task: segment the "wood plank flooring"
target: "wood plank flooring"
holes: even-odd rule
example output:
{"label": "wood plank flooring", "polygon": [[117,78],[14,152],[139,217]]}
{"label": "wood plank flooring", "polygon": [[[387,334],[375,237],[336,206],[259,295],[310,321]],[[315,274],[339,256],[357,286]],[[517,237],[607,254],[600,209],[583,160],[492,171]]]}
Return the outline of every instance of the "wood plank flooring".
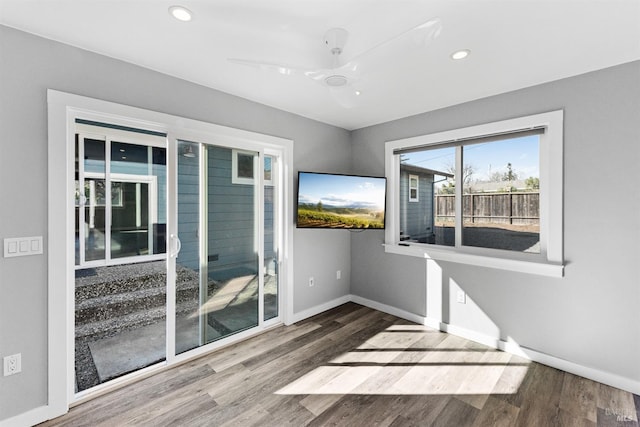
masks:
{"label": "wood plank flooring", "polygon": [[47,426],[331,426],[598,426],[638,426],[639,396],[554,369],[352,303],[342,306],[288,327],[279,327],[257,337],[202,357],[72,408],[66,415],[41,425]]}

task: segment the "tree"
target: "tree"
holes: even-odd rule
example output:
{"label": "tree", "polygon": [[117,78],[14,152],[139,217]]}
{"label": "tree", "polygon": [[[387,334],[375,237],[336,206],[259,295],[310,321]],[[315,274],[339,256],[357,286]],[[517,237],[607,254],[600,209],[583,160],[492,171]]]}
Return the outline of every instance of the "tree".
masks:
{"label": "tree", "polygon": [[496,171],[492,173],[491,174],[489,177],[489,182],[501,182],[503,179],[503,174],[498,171]]}
{"label": "tree", "polygon": [[525,182],[527,189],[536,190],[540,188],[539,178],[535,177],[530,177],[525,180]]}
{"label": "tree", "polygon": [[518,179],[518,177],[517,173],[513,170],[512,165],[510,162],[507,165],[507,172],[504,173],[503,177],[503,181],[514,181]]}
{"label": "tree", "polygon": [[439,194],[455,194],[455,183],[452,181],[448,181],[439,188],[438,193]]}
{"label": "tree", "polygon": [[[463,167],[463,186],[469,184],[472,180],[472,178],[475,173],[475,167],[471,164],[465,164]],[[452,164],[446,165],[446,171],[455,176],[456,172],[455,166]]]}
{"label": "tree", "polygon": [[321,201],[320,200],[317,204],[317,211],[318,211],[322,212],[323,210],[323,205]]}

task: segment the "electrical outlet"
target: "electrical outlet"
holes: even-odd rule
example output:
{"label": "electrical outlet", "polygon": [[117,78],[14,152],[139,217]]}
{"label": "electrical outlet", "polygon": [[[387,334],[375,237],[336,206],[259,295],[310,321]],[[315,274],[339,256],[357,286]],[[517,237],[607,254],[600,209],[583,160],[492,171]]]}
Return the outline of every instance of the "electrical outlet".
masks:
{"label": "electrical outlet", "polygon": [[4,360],[4,376],[12,375],[21,372],[21,354],[20,353],[13,355],[4,357],[3,362]]}
{"label": "electrical outlet", "polygon": [[341,270],[337,270],[336,273],[336,279],[339,280],[341,279]]}
{"label": "electrical outlet", "polygon": [[457,302],[462,304],[466,304],[466,295],[464,291],[460,290],[458,290],[457,293]]}
{"label": "electrical outlet", "polygon": [[314,277],[309,277],[309,286],[312,287],[316,284],[315,283]]}

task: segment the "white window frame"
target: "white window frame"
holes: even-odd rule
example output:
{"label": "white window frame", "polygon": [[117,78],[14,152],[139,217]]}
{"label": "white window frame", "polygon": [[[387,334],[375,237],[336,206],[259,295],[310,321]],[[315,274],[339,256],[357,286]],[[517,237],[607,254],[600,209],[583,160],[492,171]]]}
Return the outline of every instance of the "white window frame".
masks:
{"label": "white window frame", "polygon": [[[77,270],[100,266],[126,264],[126,263],[159,260],[166,258],[165,253],[132,256],[115,258],[111,258],[111,217],[112,213],[111,194],[111,182],[145,183],[149,185],[150,194],[149,219],[151,223],[155,222],[158,215],[157,196],[157,177],[150,175],[133,175],[110,172],[111,159],[110,155],[112,142],[120,142],[149,147],[166,148],[166,138],[153,135],[139,134],[129,131],[111,128],[104,128],[82,123],[75,123],[75,133],[81,142],[88,138],[104,141],[105,145],[105,166],[109,165],[104,172],[85,172],[83,162],[80,162],[78,173],[80,182],[86,179],[103,179],[107,184],[107,190],[108,202],[104,205],[96,205],[106,207],[106,214],[107,229],[105,235],[105,255],[104,259],[87,261],[85,256],[84,230],[82,226],[79,231],[80,260],[79,264],[73,267]],[[148,243],[150,249],[153,245],[153,234],[150,229],[148,235]],[[83,223],[84,214],[82,208],[79,214],[80,222]],[[84,149],[79,142],[79,153],[84,153]]]}
{"label": "white window frame", "polygon": [[[242,177],[238,176],[238,155],[244,154],[247,155],[256,156],[258,153],[245,150],[233,149],[232,152],[232,184],[250,185],[254,184],[254,178],[250,178]],[[267,157],[271,158],[272,165],[274,161],[274,156],[264,155],[262,158],[262,166],[261,171],[264,177],[264,161]],[[268,179],[264,178],[263,183],[265,185],[272,186],[273,184],[272,179]]]}
{"label": "white window frame", "polygon": [[[419,202],[419,175],[409,174],[408,177],[408,201],[411,202]],[[411,192],[414,188],[415,190],[416,194],[415,198],[411,196]],[[416,183],[415,187],[411,186],[412,179],[415,179],[415,183]]]}
{"label": "white window frame", "polygon": [[[558,277],[562,277],[564,268],[563,249],[563,110],[550,112],[463,128],[398,140],[388,141],[385,145],[385,169],[388,182],[387,213],[387,226],[385,232],[385,251],[391,253],[500,269]],[[540,137],[540,254],[535,254],[485,248],[480,248],[458,245],[454,247],[400,241],[399,224],[400,155],[393,153],[401,150],[455,143],[467,140],[530,130],[544,127],[544,132]],[[461,200],[456,202],[461,205]]]}

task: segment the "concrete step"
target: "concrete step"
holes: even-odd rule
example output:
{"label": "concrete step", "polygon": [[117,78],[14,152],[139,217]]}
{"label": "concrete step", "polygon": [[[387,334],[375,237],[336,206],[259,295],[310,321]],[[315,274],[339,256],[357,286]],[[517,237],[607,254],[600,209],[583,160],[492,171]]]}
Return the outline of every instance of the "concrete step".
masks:
{"label": "concrete step", "polygon": [[[82,325],[88,323],[109,319],[139,311],[159,307],[163,307],[166,303],[166,287],[151,287],[124,293],[110,294],[89,299],[84,300],[76,303],[75,312],[75,319],[76,325]],[[176,301],[178,304],[189,301],[197,301],[199,293],[199,284],[191,282],[184,282],[178,284],[176,291]]]}
{"label": "concrete step", "polygon": [[[75,300],[77,304],[89,299],[141,290],[166,286],[167,275],[165,261],[154,261],[144,263],[99,267],[76,272],[75,284]],[[199,273],[179,266],[176,270],[176,280],[177,284],[186,283],[198,283]]]}
{"label": "concrete step", "polygon": [[[163,305],[112,317],[102,320],[85,323],[75,327],[75,336],[76,340],[92,341],[117,335],[125,331],[131,330],[159,322],[164,322],[166,315],[166,307]],[[190,300],[177,305],[176,310],[178,315],[184,315],[196,313],[199,305],[198,301]]]}

